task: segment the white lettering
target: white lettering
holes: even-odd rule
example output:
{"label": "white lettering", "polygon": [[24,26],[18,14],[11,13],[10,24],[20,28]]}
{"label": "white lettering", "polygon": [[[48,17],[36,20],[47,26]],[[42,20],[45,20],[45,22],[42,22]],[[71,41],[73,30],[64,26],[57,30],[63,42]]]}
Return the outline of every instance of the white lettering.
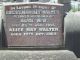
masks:
{"label": "white lettering", "polygon": [[39,28],[39,31],[58,31],[58,28]]}
{"label": "white lettering", "polygon": [[24,33],[24,35],[33,35],[33,33],[29,32],[31,33]]}
{"label": "white lettering", "polygon": [[23,31],[23,28],[9,28],[9,30],[10,32],[15,31],[15,32],[19,31]]}
{"label": "white lettering", "polygon": [[26,31],[36,31],[38,29],[36,28],[26,28]]}
{"label": "white lettering", "polygon": [[11,33],[11,36],[19,36],[17,35],[21,36],[21,33]]}

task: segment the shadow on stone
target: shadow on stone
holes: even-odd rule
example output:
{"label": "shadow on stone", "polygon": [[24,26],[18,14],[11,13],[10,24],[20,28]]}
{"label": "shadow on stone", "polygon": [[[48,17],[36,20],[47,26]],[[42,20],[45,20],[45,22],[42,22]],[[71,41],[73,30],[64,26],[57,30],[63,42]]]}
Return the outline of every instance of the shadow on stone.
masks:
{"label": "shadow on stone", "polygon": [[3,48],[7,47],[7,39],[4,27],[4,23],[3,25],[4,22],[2,22],[2,46]]}

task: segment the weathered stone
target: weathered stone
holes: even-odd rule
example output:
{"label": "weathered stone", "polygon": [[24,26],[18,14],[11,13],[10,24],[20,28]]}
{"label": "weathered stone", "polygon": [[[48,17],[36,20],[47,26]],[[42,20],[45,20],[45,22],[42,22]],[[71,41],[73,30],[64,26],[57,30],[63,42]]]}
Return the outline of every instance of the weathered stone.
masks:
{"label": "weathered stone", "polygon": [[63,14],[62,15],[63,10],[62,9],[63,5],[61,4],[55,4],[45,3],[47,4],[43,3],[14,3],[8,4],[8,2],[5,6],[5,17],[6,19],[4,20],[4,24],[6,39],[5,39],[7,42],[8,47],[47,47],[58,48],[63,47],[63,42],[64,42],[62,30]]}
{"label": "weathered stone", "polygon": [[0,60],[77,60],[77,59],[73,52],[65,50],[59,50],[51,51],[53,50],[47,51],[21,51],[7,50],[1,50],[0,53]]}
{"label": "weathered stone", "polygon": [[2,47],[2,18],[3,20],[2,16],[3,18],[3,12],[2,14],[3,10],[3,7],[1,3],[0,4],[0,47]]}
{"label": "weathered stone", "polygon": [[80,57],[80,12],[70,12],[72,13],[67,13],[69,14],[65,17],[64,26],[64,32],[65,34],[64,33],[65,37],[66,48],[70,50],[74,51],[77,56]]}

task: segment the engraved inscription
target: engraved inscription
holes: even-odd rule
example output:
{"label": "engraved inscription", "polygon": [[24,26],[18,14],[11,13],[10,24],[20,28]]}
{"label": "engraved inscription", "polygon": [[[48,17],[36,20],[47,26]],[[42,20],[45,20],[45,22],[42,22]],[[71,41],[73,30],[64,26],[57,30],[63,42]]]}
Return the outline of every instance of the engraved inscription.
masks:
{"label": "engraved inscription", "polygon": [[53,5],[37,4],[25,4],[21,5],[15,5],[5,6],[6,22],[6,26],[5,28],[8,42],[8,46],[51,46],[58,45],[62,45],[62,39],[63,41],[62,36],[62,19],[61,10],[60,10],[62,6]]}

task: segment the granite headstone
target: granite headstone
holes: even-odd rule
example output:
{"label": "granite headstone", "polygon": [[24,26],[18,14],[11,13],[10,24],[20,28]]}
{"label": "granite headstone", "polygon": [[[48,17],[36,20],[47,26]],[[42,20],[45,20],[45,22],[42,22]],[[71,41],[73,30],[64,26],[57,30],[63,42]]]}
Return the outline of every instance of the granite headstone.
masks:
{"label": "granite headstone", "polygon": [[5,4],[5,15],[4,26],[6,38],[8,48],[9,47],[49,47],[58,48],[63,46],[64,38],[63,40],[62,25],[63,18],[62,9],[63,5],[61,4],[40,3],[13,3],[9,4]]}

